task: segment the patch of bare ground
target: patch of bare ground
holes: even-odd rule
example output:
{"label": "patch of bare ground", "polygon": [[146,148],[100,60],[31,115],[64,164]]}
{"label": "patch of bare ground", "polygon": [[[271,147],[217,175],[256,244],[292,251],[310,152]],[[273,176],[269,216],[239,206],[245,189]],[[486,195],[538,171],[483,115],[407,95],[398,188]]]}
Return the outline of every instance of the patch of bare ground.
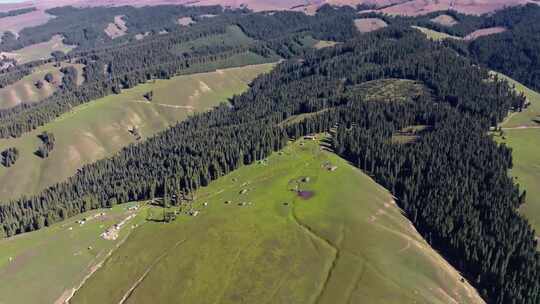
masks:
{"label": "patch of bare ground", "polygon": [[50,20],[54,18],[54,16],[49,14],[42,10],[37,10],[28,13],[15,16],[0,18],[0,32],[11,31],[16,34],[17,34],[23,29],[27,27],[32,27],[41,25],[46,23]]}
{"label": "patch of bare ground", "polygon": [[364,33],[370,32],[383,28],[387,26],[387,23],[381,19],[377,18],[363,18],[359,19],[356,19],[354,22],[356,27],[359,32]]}
{"label": "patch of bare ground", "polygon": [[144,32],[146,33],[139,33],[135,35],[135,39],[137,40],[141,40],[143,39],[149,35],[151,34],[148,32]]}
{"label": "patch of bare ground", "polygon": [[178,18],[177,23],[182,26],[188,26],[196,22],[190,17],[180,17],[182,18]]}
{"label": "patch of bare ground", "polygon": [[489,27],[491,28],[486,28],[477,30],[471,33],[464,37],[464,40],[470,41],[485,36],[501,33],[506,31],[507,29],[504,27]]}
{"label": "patch of bare ground", "polygon": [[458,21],[451,16],[449,15],[443,14],[431,19],[430,21],[438,24],[443,26],[447,26],[450,27],[455,25],[459,23]]}
{"label": "patch of bare ground", "polygon": [[120,15],[114,17],[114,21],[113,23],[109,23],[106,29],[104,30],[107,35],[112,39],[114,39],[123,36],[127,33],[128,28],[127,28],[125,20],[122,20],[124,16]]}
{"label": "patch of bare ground", "polygon": [[520,5],[533,2],[529,0],[440,0],[436,1],[416,0],[410,0],[378,10],[380,12],[392,15],[400,15],[413,16],[424,15],[432,12],[448,10],[454,10],[464,14],[479,15],[492,12],[506,7]]}

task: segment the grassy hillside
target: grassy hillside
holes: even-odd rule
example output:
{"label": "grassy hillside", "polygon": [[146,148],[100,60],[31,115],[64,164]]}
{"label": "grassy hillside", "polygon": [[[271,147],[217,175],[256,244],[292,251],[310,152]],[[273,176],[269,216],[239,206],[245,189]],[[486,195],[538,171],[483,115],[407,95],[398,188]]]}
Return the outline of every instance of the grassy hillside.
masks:
{"label": "grassy hillside", "polygon": [[527,87],[521,83],[501,73],[491,72],[499,77],[508,81],[509,85],[515,87],[516,91],[524,94],[530,104],[528,108],[524,111],[517,113],[512,114],[506,119],[502,125],[505,128],[511,128],[527,126],[540,126],[540,93],[537,92]]}
{"label": "grassy hillside", "polygon": [[[60,68],[54,67],[53,64],[45,64],[34,69],[33,73],[6,87],[0,89],[0,109],[10,108],[24,102],[25,103],[31,103],[38,102],[51,95],[57,90],[62,81],[63,74],[60,72]],[[74,66],[79,72],[78,82],[80,83],[83,79],[82,72],[83,65],[79,64],[74,64],[62,63],[62,67],[70,66]],[[48,73],[53,74],[54,78],[53,83],[49,83],[44,80],[44,76]],[[39,90],[35,85],[37,81],[43,81],[44,86]]]}
{"label": "grassy hillside", "polygon": [[501,77],[505,78],[519,92],[523,93],[531,104],[528,108],[521,112],[511,113],[502,125],[504,135],[496,137],[497,141],[504,143],[513,149],[513,167],[511,174],[516,178],[516,182],[520,184],[521,188],[527,191],[526,199],[526,203],[520,208],[520,212],[527,217],[538,235],[540,232],[540,188],[538,187],[540,184],[540,123],[534,120],[540,121],[540,94],[537,92],[528,88],[522,84],[502,74],[497,74]]}
{"label": "grassy hillside", "polygon": [[67,53],[75,48],[76,46],[67,45],[63,43],[63,37],[59,35],[55,35],[48,41],[34,44],[18,50],[8,53],[8,57],[14,58],[21,64],[37,60],[50,58],[52,52],[57,51],[61,51]]}
{"label": "grassy hillside", "polygon": [[520,212],[526,216],[533,227],[536,231],[537,235],[540,234],[540,170],[540,129],[514,129],[504,131],[504,139],[500,138],[499,140],[509,146],[513,148],[513,168],[511,172],[512,176],[516,177],[516,183],[520,183],[521,189],[527,191],[526,199],[526,203],[520,207]]}
{"label": "grassy hillside", "polygon": [[[192,207],[201,213],[194,218],[183,214],[173,223],[149,222],[134,231],[129,238],[83,286],[75,295],[71,303],[347,303],[481,303],[476,293],[418,234],[396,206],[388,192],[376,184],[366,175],[332,153],[323,151],[315,140],[303,143],[292,143],[282,151],[256,164],[244,167],[214,182],[197,193]],[[153,218],[159,217],[160,209],[152,209]],[[335,171],[328,170],[328,166],[338,166]]]}
{"label": "grassy hillside", "polygon": [[425,34],[428,38],[433,40],[438,41],[445,39],[457,39],[459,40],[463,38],[455,36],[454,36],[441,32],[440,32],[423,27],[417,26],[411,26],[414,28],[420,31]]}
{"label": "grassy hillside", "polygon": [[[247,84],[258,75],[272,69],[273,63],[221,70],[214,72],[174,77],[168,80],[157,80],[124,91],[119,95],[113,95],[79,106],[50,123],[18,138],[0,140],[0,151],[10,147],[17,147],[21,153],[20,158],[14,166],[7,168],[0,166],[0,199],[4,200],[34,193],[44,188],[71,176],[83,165],[111,155],[130,143],[136,142],[136,137],[129,132],[133,127],[137,127],[143,139],[158,132],[196,112],[205,111],[224,101],[234,94],[238,94],[247,89]],[[38,134],[45,130],[53,133],[56,138],[56,146],[48,158],[42,159],[34,154],[39,145]],[[152,103],[146,101],[143,95],[152,90],[154,94]]]}
{"label": "grassy hillside", "polygon": [[[131,226],[142,224],[145,216],[138,216],[129,220],[127,224],[120,229],[119,236],[116,240],[106,240],[100,237],[101,232],[137,212],[125,210],[128,205],[123,205],[107,210],[98,210],[86,213],[54,225],[48,228],[7,239],[0,240],[0,303],[53,303],[61,297],[65,298],[71,294],[73,288],[77,287],[88,274],[98,269],[100,263],[106,258],[108,254],[118,246],[132,230]],[[77,221],[84,218],[90,219],[83,225],[79,225]],[[93,218],[94,215],[99,215],[103,211],[105,215]]]}
{"label": "grassy hillside", "polygon": [[441,41],[445,39],[456,39],[461,40],[462,38],[460,37],[451,35],[446,33],[433,30],[425,27],[417,26],[410,26],[413,28],[420,31],[421,33],[425,34],[427,38],[436,41]]}

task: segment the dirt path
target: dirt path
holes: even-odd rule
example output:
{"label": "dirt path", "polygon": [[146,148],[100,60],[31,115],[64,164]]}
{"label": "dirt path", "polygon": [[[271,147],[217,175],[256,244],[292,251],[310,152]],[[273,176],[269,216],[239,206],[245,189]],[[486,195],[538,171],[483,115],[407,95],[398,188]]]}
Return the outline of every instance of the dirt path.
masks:
{"label": "dirt path", "polygon": [[186,106],[174,105],[158,103],[151,102],[147,101],[139,100],[132,100],[132,102],[148,104],[149,105],[155,105],[165,107],[178,109],[182,109],[195,110],[195,107],[191,106]]}
{"label": "dirt path", "polygon": [[159,262],[163,258],[172,250],[174,249],[186,241],[186,239],[178,241],[173,247],[172,247],[159,256],[146,270],[142,275],[130,288],[124,295],[122,298],[118,303],[118,304],[122,304],[131,296],[133,292],[142,282],[150,272]]}
{"label": "dirt path", "polygon": [[131,230],[127,235],[110,250],[102,261],[92,267],[91,267],[90,271],[83,279],[78,286],[74,288],[70,291],[71,290],[66,290],[60,297],[60,298],[55,301],[55,304],[60,304],[69,303],[71,299],[75,294],[86,282],[96,271],[100,269],[108,258],[112,256],[113,252],[121,246],[127,239],[131,233]]}
{"label": "dirt path", "polygon": [[325,291],[331,278],[340,256],[340,250],[333,244],[328,240],[323,237],[319,236],[312,228],[305,224],[300,221],[296,214],[294,210],[294,202],[291,214],[293,219],[297,226],[312,238],[318,241],[323,244],[327,247],[330,248],[333,254],[332,263],[328,268],[319,291],[315,297],[313,303],[319,303],[321,298]]}
{"label": "dirt path", "polygon": [[540,129],[540,126],[519,126],[517,127],[506,127],[500,128],[504,131],[505,130],[516,130],[533,129]]}

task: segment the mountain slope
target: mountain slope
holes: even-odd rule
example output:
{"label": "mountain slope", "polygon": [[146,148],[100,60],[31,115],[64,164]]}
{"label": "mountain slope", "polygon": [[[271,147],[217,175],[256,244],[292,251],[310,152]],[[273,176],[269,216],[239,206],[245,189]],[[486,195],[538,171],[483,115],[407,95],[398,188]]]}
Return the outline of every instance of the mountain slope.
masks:
{"label": "mountain slope", "polygon": [[[196,200],[179,208],[185,211],[192,209],[201,211],[195,218],[182,213],[173,223],[148,222],[136,230],[125,243],[76,293],[71,303],[239,303],[345,303],[349,302],[390,303],[483,303],[476,292],[424,241],[397,207],[389,193],[360,171],[332,153],[321,149],[317,141],[299,141],[259,163],[241,168],[201,189],[195,194]],[[151,207],[152,218],[160,218],[161,208]],[[302,190],[303,196],[293,190],[297,187]],[[335,172],[328,170],[329,166],[336,166]]]}

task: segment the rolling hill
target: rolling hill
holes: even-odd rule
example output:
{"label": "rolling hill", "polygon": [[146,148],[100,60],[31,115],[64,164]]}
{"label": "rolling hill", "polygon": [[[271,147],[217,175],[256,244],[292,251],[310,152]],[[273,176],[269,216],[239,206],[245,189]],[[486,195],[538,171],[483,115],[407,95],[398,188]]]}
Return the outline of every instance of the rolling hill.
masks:
{"label": "rolling hill", "polygon": [[[360,171],[332,153],[322,149],[317,141],[299,141],[288,145],[285,149],[255,164],[241,168],[195,193],[195,200],[180,207],[182,213],[171,223],[149,222],[136,229],[127,240],[76,293],[71,303],[132,303],[161,302],[218,303],[259,302],[263,299],[269,303],[296,303],[310,301],[321,303],[344,303],[348,302],[393,303],[413,302],[424,303],[483,303],[478,295],[418,234],[393,201],[391,195]],[[152,206],[149,217],[159,220],[162,209]],[[184,214],[192,209],[198,212],[195,217]]]}
{"label": "rolling hill", "polygon": [[[0,139],[0,151],[13,147],[21,151],[20,158],[14,166],[7,168],[0,166],[0,196],[4,201],[25,194],[36,193],[73,175],[84,165],[112,155],[127,145],[137,142],[136,136],[129,132],[136,127],[143,140],[198,112],[209,110],[236,94],[242,93],[253,79],[260,74],[271,70],[274,64],[263,64],[220,70],[213,72],[174,77],[168,80],[156,80],[125,91],[121,94],[108,96],[77,107],[53,121],[19,138],[7,139]],[[40,141],[37,135],[44,131],[53,132],[57,140],[57,145],[49,157],[45,159],[38,157],[35,153]],[[152,103],[145,99],[143,95],[151,90],[155,94]]]}

